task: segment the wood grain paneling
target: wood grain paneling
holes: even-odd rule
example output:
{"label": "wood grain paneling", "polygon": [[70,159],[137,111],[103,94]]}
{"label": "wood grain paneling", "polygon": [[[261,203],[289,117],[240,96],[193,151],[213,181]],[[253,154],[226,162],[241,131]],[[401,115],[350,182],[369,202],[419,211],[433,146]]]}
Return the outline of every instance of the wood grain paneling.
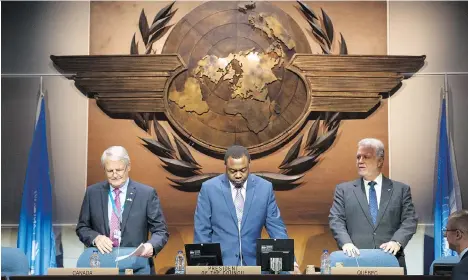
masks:
{"label": "wood grain paneling", "polygon": [[[301,185],[293,190],[276,192],[277,202],[291,237],[295,239],[296,256],[303,270],[307,264],[319,265],[319,257],[323,248],[334,250],[336,245],[328,230],[328,215],[336,184],[356,178],[355,159],[357,141],[366,137],[376,137],[388,145],[388,114],[386,101],[384,100],[366,119],[346,120],[342,121],[335,143],[321,158],[319,163],[299,181]],[[168,267],[172,267],[177,250],[183,249],[183,243],[193,242],[193,217],[198,193],[187,193],[174,189],[167,178],[169,174],[161,165],[161,161],[142,146],[142,142],[138,137],[148,137],[147,133],[138,128],[131,120],[112,119],[98,108],[95,100],[89,100],[89,106],[87,183],[92,184],[105,179],[105,175],[100,165],[100,156],[105,149],[112,145],[121,145],[126,147],[132,160],[131,178],[156,188],[171,232],[169,242],[156,259],[156,266],[158,273],[164,272]],[[350,53],[373,55],[386,55],[386,2],[344,2],[308,2],[307,4],[315,9],[324,8],[334,22],[335,30],[344,34]],[[150,18],[169,2],[91,2],[91,33],[90,48],[91,54],[128,54],[132,36],[136,31],[138,36],[138,20],[142,7]],[[253,172],[262,171],[277,171],[288,150],[297,138],[265,157],[252,161],[251,166]],[[296,7],[295,2],[272,2],[291,16],[298,24],[307,37],[305,41],[309,43],[314,54],[321,50],[310,34],[310,28]],[[191,147],[190,151],[203,168],[203,173],[224,172],[224,161],[210,157]],[[174,7],[179,9],[169,24],[174,24],[190,11],[197,7],[201,2],[176,2]],[[162,126],[170,133],[178,135],[166,121],[161,121]],[[159,53],[168,35],[155,45]],[[314,97],[326,97],[328,93],[314,92]],[[367,93],[355,92],[356,97],[367,97]],[[186,36],[182,31],[176,39],[182,41]],[[384,165],[384,174],[388,174],[388,160]],[[304,130],[308,129],[312,123],[305,124]],[[347,97],[347,93],[341,92],[340,97]],[[182,61],[186,61],[182,53]]]}

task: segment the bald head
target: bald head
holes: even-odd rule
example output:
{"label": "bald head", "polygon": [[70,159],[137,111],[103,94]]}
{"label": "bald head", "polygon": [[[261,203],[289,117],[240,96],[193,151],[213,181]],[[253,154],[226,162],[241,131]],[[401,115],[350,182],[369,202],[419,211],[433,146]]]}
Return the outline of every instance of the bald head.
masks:
{"label": "bald head", "polygon": [[455,251],[459,254],[467,248],[468,248],[468,210],[460,210],[450,215],[449,219],[447,223],[447,228],[445,232],[445,236],[449,245],[450,249]]}
{"label": "bald head", "polygon": [[464,232],[465,239],[468,239],[468,210],[459,210],[459,211],[452,213],[449,218],[448,226],[450,225],[451,228],[457,229]]}

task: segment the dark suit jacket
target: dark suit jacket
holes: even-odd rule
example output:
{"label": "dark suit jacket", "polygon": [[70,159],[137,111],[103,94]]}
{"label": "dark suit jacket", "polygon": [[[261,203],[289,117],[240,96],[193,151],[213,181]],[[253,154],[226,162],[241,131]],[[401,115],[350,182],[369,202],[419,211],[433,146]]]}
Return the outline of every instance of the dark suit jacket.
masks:
{"label": "dark suit jacket", "polygon": [[[167,242],[169,235],[157,193],[154,188],[142,184],[135,181],[129,180],[122,219],[121,232],[122,232],[121,247],[136,247],[143,243],[151,243],[154,249],[154,255],[161,251]],[[109,183],[106,181],[89,186],[86,191],[81,210],[78,223],[76,228],[76,232],[79,238],[86,246],[91,247],[94,239],[99,235],[103,235],[110,236],[109,221],[108,215]],[[152,235],[148,241],[148,231]],[[150,263],[152,266],[152,260],[150,257]]]}
{"label": "dark suit jacket", "polygon": [[453,268],[452,273],[452,280],[467,280],[468,278],[468,253],[465,253],[464,255],[458,264]]}
{"label": "dark suit jacket", "polygon": [[383,176],[382,181],[382,189],[376,226],[372,222],[362,178],[337,185],[335,192],[333,205],[330,211],[329,220],[330,229],[340,249],[346,243],[353,243],[358,249],[372,249],[379,248],[381,244],[385,243],[392,240],[397,241],[403,246],[397,256],[404,267],[403,250],[416,231],[417,223],[417,218],[412,201],[411,194],[409,186],[399,182],[391,180]]}

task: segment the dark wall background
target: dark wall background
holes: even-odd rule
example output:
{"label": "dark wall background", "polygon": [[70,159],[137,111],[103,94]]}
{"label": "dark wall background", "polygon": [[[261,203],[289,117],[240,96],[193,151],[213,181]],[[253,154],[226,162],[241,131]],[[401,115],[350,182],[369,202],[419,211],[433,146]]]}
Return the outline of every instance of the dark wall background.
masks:
{"label": "dark wall background", "polygon": [[63,224],[75,224],[86,185],[86,158],[88,101],[74,87],[72,82],[61,76],[53,67],[50,60],[50,55],[87,55],[89,48],[89,2],[53,2],[2,2],[1,17],[1,55],[2,89],[1,93],[2,155],[1,179],[2,189],[1,205],[2,213],[2,224],[17,224],[21,205],[21,197],[29,150],[32,140],[37,102],[37,94],[40,88],[41,74],[43,77],[43,88],[46,92],[48,140],[51,178],[54,190],[54,223]]}

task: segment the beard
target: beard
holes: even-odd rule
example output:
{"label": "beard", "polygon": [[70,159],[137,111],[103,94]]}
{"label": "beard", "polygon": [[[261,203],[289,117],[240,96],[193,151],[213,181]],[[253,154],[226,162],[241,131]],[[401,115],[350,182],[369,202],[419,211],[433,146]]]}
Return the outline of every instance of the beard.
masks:
{"label": "beard", "polygon": [[234,180],[230,182],[237,188],[242,188],[244,183],[245,183],[246,180],[245,179],[241,180]]}

